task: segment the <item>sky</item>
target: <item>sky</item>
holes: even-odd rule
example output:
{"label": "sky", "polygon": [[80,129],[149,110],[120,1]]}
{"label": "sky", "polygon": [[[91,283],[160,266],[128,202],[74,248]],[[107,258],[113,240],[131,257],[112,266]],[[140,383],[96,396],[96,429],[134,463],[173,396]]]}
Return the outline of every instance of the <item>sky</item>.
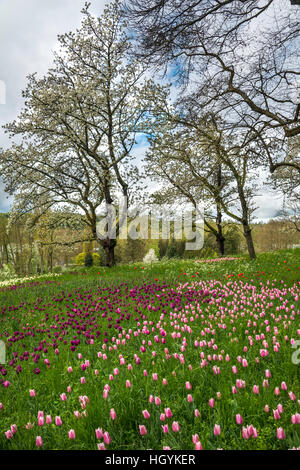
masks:
{"label": "sky", "polygon": [[[28,74],[36,72],[40,75],[45,74],[53,62],[53,51],[58,47],[57,35],[73,30],[80,26],[81,16],[81,10],[86,1],[82,0],[1,0],[0,4],[0,149],[9,146],[9,140],[1,127],[2,125],[15,119],[21,110],[23,102],[21,92],[26,87],[26,78]],[[260,207],[255,214],[257,220],[267,220],[275,216],[281,208],[282,198],[269,190],[265,190],[256,197],[255,205]],[[7,212],[11,206],[13,200],[4,191],[0,176],[0,212]],[[107,0],[91,0],[91,11],[96,14],[101,14]],[[140,144],[136,149],[137,158],[142,158],[147,147],[142,139]]]}
{"label": "sky", "polygon": [[[30,74],[36,72],[40,75],[44,75],[52,64],[53,58],[53,51],[58,47],[57,35],[73,30],[80,26],[82,16],[81,12],[86,0],[1,0],[0,5],[0,149],[9,146],[9,140],[1,126],[6,123],[14,120],[21,110],[23,103],[21,92],[26,86],[26,77]],[[12,198],[8,198],[4,191],[0,176],[0,212],[8,211],[12,202]],[[107,1],[103,0],[91,0],[91,12],[101,14]],[[6,93],[2,92],[5,85]]]}

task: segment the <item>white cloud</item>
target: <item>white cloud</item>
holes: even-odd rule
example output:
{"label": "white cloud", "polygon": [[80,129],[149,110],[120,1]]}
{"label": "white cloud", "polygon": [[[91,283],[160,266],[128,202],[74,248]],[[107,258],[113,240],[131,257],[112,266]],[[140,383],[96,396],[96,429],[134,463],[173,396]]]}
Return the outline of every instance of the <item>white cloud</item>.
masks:
{"label": "white cloud", "polygon": [[[40,75],[45,74],[53,61],[53,52],[57,47],[57,35],[73,30],[80,26],[81,12],[86,0],[1,0],[0,9],[0,81],[4,82],[6,89],[6,103],[0,105],[0,148],[5,148],[9,142],[8,138],[1,127],[2,125],[15,119],[23,106],[21,91],[26,87],[26,75],[36,72]],[[101,14],[107,1],[103,0],[91,0],[91,11],[96,14]],[[8,210],[9,204],[3,191],[3,185],[0,183],[0,211]]]}

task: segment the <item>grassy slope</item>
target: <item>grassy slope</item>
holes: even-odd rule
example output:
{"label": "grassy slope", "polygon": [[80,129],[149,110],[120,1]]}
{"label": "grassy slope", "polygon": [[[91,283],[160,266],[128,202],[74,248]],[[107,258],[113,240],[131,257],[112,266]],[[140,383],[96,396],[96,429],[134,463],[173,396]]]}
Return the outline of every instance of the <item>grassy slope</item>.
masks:
{"label": "grassy slope", "polygon": [[[97,351],[101,351],[102,334],[93,346],[82,343],[74,355],[61,341],[58,356],[51,348],[41,357],[50,359],[51,369],[42,363],[22,362],[23,371],[19,376],[7,366],[8,372],[7,378],[11,383],[9,388],[0,387],[0,400],[5,406],[0,412],[0,448],[35,448],[35,436],[42,434],[45,448],[96,448],[95,429],[100,426],[109,431],[112,438],[111,448],[146,448],[161,449],[165,444],[174,449],[194,448],[190,437],[197,432],[204,448],[287,448],[300,445],[299,431],[291,427],[290,416],[300,408],[281,392],[280,398],[274,397],[274,386],[280,386],[281,381],[286,380],[290,389],[300,397],[299,380],[299,366],[292,365],[290,348],[283,346],[280,354],[272,354],[272,332],[266,335],[271,352],[264,364],[257,365],[254,360],[262,347],[261,343],[245,353],[242,345],[247,344],[245,332],[246,319],[238,318],[235,336],[238,341],[231,341],[227,331],[218,331],[214,337],[220,350],[230,354],[231,360],[228,364],[221,363],[222,374],[216,377],[210,367],[199,368],[199,350],[193,347],[194,340],[199,337],[204,324],[193,324],[193,334],[182,333],[187,337],[184,366],[177,360],[164,361],[164,345],[154,343],[154,333],[145,338],[152,340],[153,345],[144,355],[139,352],[143,337],[130,340],[125,348],[109,354],[106,362],[97,358]],[[289,288],[295,284],[299,285],[300,267],[299,250],[259,255],[256,261],[250,262],[245,259],[227,262],[203,264],[180,260],[148,266],[141,264],[107,268],[80,269],[75,273],[65,273],[58,279],[36,285],[31,284],[14,290],[4,289],[0,292],[0,310],[7,307],[0,317],[0,332],[7,337],[27,326],[35,328],[35,335],[13,344],[8,353],[10,361],[13,351],[23,352],[22,341],[31,353],[42,338],[48,338],[41,330],[45,325],[58,324],[54,318],[58,315],[61,322],[70,302],[63,296],[70,293],[75,302],[89,305],[98,298],[97,287],[101,286],[102,295],[125,282],[130,287],[150,284],[156,286],[161,294],[163,283],[175,285],[186,282],[219,280],[224,284],[240,282],[257,286],[259,292],[269,282],[279,289]],[[180,423],[181,433],[162,434],[159,414],[167,406],[171,407],[175,420]],[[252,424],[258,428],[258,439],[243,440],[233,418],[236,413],[242,413],[245,425]],[[36,421],[37,410],[44,410],[45,414],[60,415],[64,424],[61,429],[51,425],[38,428]],[[235,363],[239,368],[238,378],[247,380],[247,389],[233,396],[230,389],[236,378],[230,370]],[[263,412],[264,404],[269,403],[271,412],[281,402],[285,406],[285,415],[279,424]],[[272,370],[271,388],[254,397],[252,390],[253,384],[259,384],[261,391],[265,368]],[[80,409],[78,395],[87,395],[90,401],[86,418],[75,419],[72,411]],[[166,340],[171,354],[180,352],[183,337],[179,340]],[[8,442],[3,433],[15,422],[19,430],[12,440]],[[129,372],[126,367],[120,367],[118,354],[122,352],[127,362],[133,363],[133,371]],[[276,440],[276,429],[281,424],[287,432],[287,439],[283,441]],[[72,391],[66,403],[61,402],[59,396],[70,383]],[[236,361],[238,354],[248,358],[249,367],[243,370]],[[223,396],[212,410],[208,405],[209,398],[215,397],[218,390]],[[161,408],[147,402],[150,394],[159,396],[162,400]],[[186,380],[192,383],[193,404],[187,402]],[[103,387],[108,382],[112,389],[108,400],[102,400]],[[138,432],[138,424],[146,424],[149,433],[143,439]],[[213,434],[213,425],[221,423],[222,435],[217,439]],[[115,367],[119,367],[120,375],[111,383],[108,378]],[[159,320],[161,311],[147,315],[148,321],[154,320],[154,326]],[[76,441],[70,441],[66,432],[73,427],[76,431]],[[91,367],[83,372],[79,366],[86,359],[91,360]],[[110,421],[109,410],[114,407],[117,413],[117,422]],[[151,414],[151,420],[145,420],[140,412],[147,407]],[[288,336],[295,335],[300,322],[297,318]],[[278,338],[283,345],[284,330],[280,321]],[[134,316],[123,327],[136,329]],[[142,357],[142,364],[134,365],[134,353]],[[37,397],[33,399],[28,395],[31,388],[37,390]],[[25,423],[36,422],[32,430],[25,430]],[[129,390],[125,388],[125,379],[130,379],[133,387]],[[153,382],[152,372],[158,372],[159,383]],[[199,408],[201,419],[193,417],[195,408]],[[211,305],[210,314],[216,315],[217,305]],[[134,299],[129,299],[129,306],[132,310],[136,305]],[[36,364],[42,372],[37,375],[32,372]],[[167,378],[168,386],[163,388],[161,381],[163,377]],[[75,332],[71,330],[65,335],[68,341]],[[70,375],[66,370],[70,364],[75,371]],[[122,299],[130,291],[123,286]],[[167,317],[166,331],[171,333],[170,323]],[[86,376],[87,384],[79,384],[82,376]],[[275,299],[274,306],[283,304],[280,299]],[[148,379],[143,376],[143,369],[148,369]],[[76,359],[79,351],[84,355],[82,360]],[[290,304],[294,300],[288,292],[287,299]],[[264,331],[262,320],[257,331]],[[100,372],[96,378],[93,372],[96,367]],[[157,359],[150,354],[154,349],[157,353]],[[215,328],[219,319],[211,319]],[[51,319],[45,321],[45,311]],[[108,335],[109,339],[116,331],[112,330]],[[11,309],[23,304],[18,310]],[[173,310],[168,303],[167,311]],[[203,312],[208,312],[201,303]],[[171,430],[172,418],[168,423]],[[188,364],[194,367],[189,371]]]}

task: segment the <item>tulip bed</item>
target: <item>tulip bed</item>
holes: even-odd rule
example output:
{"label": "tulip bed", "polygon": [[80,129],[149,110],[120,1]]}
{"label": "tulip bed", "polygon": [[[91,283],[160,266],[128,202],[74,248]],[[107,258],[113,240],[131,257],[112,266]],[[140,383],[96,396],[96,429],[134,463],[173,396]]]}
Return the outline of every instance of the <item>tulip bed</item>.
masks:
{"label": "tulip bed", "polygon": [[73,271],[57,277],[0,287],[0,339],[6,343],[6,363],[0,366],[0,449],[98,449],[102,450],[163,449],[300,449],[300,351],[300,308],[300,271],[299,252],[288,252],[261,255],[253,262],[243,259],[206,262],[178,261],[148,265],[136,265]]}

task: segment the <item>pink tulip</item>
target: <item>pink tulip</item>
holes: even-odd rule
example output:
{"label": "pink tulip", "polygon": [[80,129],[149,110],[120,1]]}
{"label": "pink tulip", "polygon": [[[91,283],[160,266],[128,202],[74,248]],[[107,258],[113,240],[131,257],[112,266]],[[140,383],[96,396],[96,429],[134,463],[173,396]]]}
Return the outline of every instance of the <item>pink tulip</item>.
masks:
{"label": "pink tulip", "polygon": [[55,422],[56,426],[61,426],[62,425],[62,421],[60,417],[58,416],[55,417]]}
{"label": "pink tulip", "polygon": [[13,434],[11,430],[9,430],[5,432],[5,435],[7,439],[12,439],[13,438]]}
{"label": "pink tulip", "polygon": [[44,426],[44,421],[45,423],[44,419],[45,418],[41,416],[41,417],[38,418],[38,426]]}
{"label": "pink tulip", "polygon": [[282,414],[284,410],[282,404],[278,404],[277,407],[278,410],[280,414]]}
{"label": "pink tulip", "polygon": [[212,409],[215,405],[215,402],[213,398],[212,398],[210,399],[209,400],[209,405]]}
{"label": "pink tulip", "polygon": [[287,390],[287,386],[285,382],[282,382],[281,384],[281,388],[284,392],[285,391]]}
{"label": "pink tulip", "polygon": [[298,413],[297,413],[291,416],[291,422],[294,424],[300,424],[300,414]]}
{"label": "pink tulip", "polygon": [[154,397],[155,396],[151,395],[149,397],[149,403],[153,403],[154,401]]}
{"label": "pink tulip", "polygon": [[104,432],[103,437],[105,444],[109,445],[111,443],[111,439],[109,434],[106,430],[106,432]]}
{"label": "pink tulip", "polygon": [[68,432],[68,435],[70,440],[74,440],[76,437],[75,431],[72,429]]}
{"label": "pink tulip", "polygon": [[275,409],[274,411],[273,409],[273,415],[275,420],[279,420],[280,418],[280,414],[278,410],[279,409]]}
{"label": "pink tulip", "polygon": [[161,399],[159,397],[155,397],[155,405],[158,406],[161,404]]}
{"label": "pink tulip", "polygon": [[103,430],[100,428],[99,428],[95,430],[96,438],[98,439],[102,439],[103,435]]}
{"label": "pink tulip", "polygon": [[277,429],[277,435],[278,439],[283,440],[281,439],[285,439],[286,435],[285,437],[285,433],[282,427],[278,428]]}
{"label": "pink tulip", "polygon": [[172,428],[173,432],[179,432],[180,428],[179,424],[177,423],[179,422],[174,421],[172,424]]}
{"label": "pink tulip", "polygon": [[147,434],[147,430],[145,425],[139,425],[139,431],[141,436],[143,436]]}
{"label": "pink tulip", "polygon": [[10,427],[12,433],[15,434],[17,433],[17,428],[16,424],[11,425],[11,429]]}
{"label": "pink tulip", "polygon": [[38,447],[42,447],[43,445],[42,437],[41,436],[37,436],[36,439],[36,446]]}
{"label": "pink tulip", "polygon": [[295,401],[296,398],[293,392],[291,391],[287,394],[289,394],[289,398],[293,401]]}
{"label": "pink tulip", "polygon": [[221,429],[220,425],[216,424],[215,423],[214,430],[214,434],[215,436],[219,436],[221,433]]}
{"label": "pink tulip", "polygon": [[149,414],[148,410],[143,410],[142,412],[143,416],[145,419],[149,419],[150,417],[150,412]]}

